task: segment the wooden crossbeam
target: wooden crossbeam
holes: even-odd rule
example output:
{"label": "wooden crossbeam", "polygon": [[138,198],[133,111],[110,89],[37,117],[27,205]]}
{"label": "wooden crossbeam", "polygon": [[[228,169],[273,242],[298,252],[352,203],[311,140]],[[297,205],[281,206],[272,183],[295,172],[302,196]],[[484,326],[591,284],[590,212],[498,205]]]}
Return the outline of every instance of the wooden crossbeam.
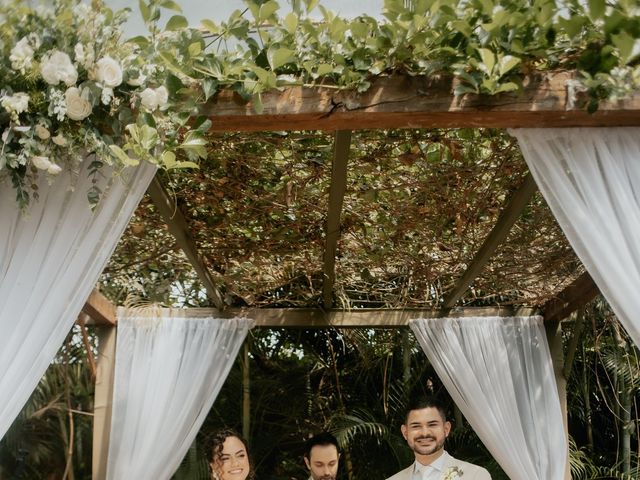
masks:
{"label": "wooden crossbeam", "polygon": [[501,128],[534,127],[614,126],[640,126],[640,93],[621,101],[601,101],[596,113],[590,114],[585,110],[589,98],[584,94],[572,92],[569,85],[575,74],[571,72],[551,72],[525,78],[522,91],[505,93],[493,96],[468,94],[456,97],[452,93],[459,81],[445,77],[432,78],[403,76],[381,77],[373,80],[370,88],[362,93],[318,87],[314,88],[294,87],[262,93],[262,113],[256,113],[252,104],[242,101],[238,95],[228,90],[222,91],[202,108],[202,113],[213,120],[212,129],[218,131],[342,130],[393,128],[462,128],[494,127]]}
{"label": "wooden crossbeam", "polygon": [[217,286],[210,272],[200,254],[190,232],[188,225],[184,216],[180,210],[161,184],[156,176],[152,181],[148,189],[148,193],[178,244],[184,252],[206,290],[209,297],[217,308],[224,308],[224,302]]}
{"label": "wooden crossbeam", "polygon": [[[263,309],[247,308],[231,308],[221,311],[215,309],[199,308],[192,308],[180,311],[180,315],[197,318],[201,317],[228,318],[239,316],[254,319],[257,328],[324,328],[328,327],[347,328],[395,328],[408,325],[409,320],[417,318],[437,318],[442,316],[442,311],[435,309],[367,309],[343,310],[331,310],[304,308],[267,308]],[[470,308],[457,308],[449,312],[448,316],[459,317],[514,316],[519,315],[526,316],[538,313],[536,309],[526,308],[494,307],[474,307]]]}
{"label": "wooden crossbeam", "polygon": [[347,175],[347,164],[351,139],[351,131],[347,130],[336,131],[335,138],[331,182],[329,196],[324,256],[323,277],[323,304],[326,309],[331,308],[333,304],[333,288],[335,280],[335,258],[338,240],[340,236],[340,222],[344,197],[346,191]]}
{"label": "wooden crossbeam", "polygon": [[555,297],[547,302],[542,308],[542,310],[545,322],[549,322],[560,321],[566,318],[572,313],[585,305],[599,294],[599,290],[589,274],[585,272]]}
{"label": "wooden crossbeam", "polygon": [[85,303],[81,311],[89,317],[84,322],[86,325],[115,326],[116,322],[116,307],[103,295],[96,289],[94,289]]}
{"label": "wooden crossbeam", "polygon": [[481,247],[478,251],[465,272],[451,291],[446,297],[443,304],[443,309],[447,310],[453,307],[476,277],[498,247],[504,240],[507,236],[510,230],[530,200],[537,188],[534,180],[530,172],[525,178],[522,184],[519,188],[512,196],[507,205],[501,214],[496,224]]}

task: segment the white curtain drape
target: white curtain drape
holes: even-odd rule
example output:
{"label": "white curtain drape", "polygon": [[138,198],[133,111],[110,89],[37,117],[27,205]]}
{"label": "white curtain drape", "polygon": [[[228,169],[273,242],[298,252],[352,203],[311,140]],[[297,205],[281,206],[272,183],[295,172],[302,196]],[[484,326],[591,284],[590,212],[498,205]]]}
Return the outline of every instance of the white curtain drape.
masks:
{"label": "white curtain drape", "polygon": [[476,317],[468,318],[412,319],[410,326],[448,392],[479,437],[510,478],[520,480],[564,480],[567,447],[559,398],[552,365],[541,317]]}
{"label": "white curtain drape", "polygon": [[640,287],[640,128],[636,127],[617,128],[516,129],[510,132],[517,137],[525,159],[540,190],[576,253],[637,346],[640,346],[640,296],[637,292]]}
{"label": "white curtain drape", "polygon": [[0,180],[0,438],[2,438],[38,383],[76,319],[155,172],[156,168],[150,165],[141,165],[114,178],[107,172],[97,177],[97,185],[104,192],[97,207],[92,211],[87,200],[87,192],[93,184],[84,166],[77,179],[63,172],[50,186],[44,177],[38,184],[39,200],[32,200],[27,212],[21,212],[15,199],[15,193],[8,179]]}
{"label": "white curtain drape", "polygon": [[206,318],[185,318],[184,311],[152,308],[148,310],[119,310],[116,349],[116,364],[111,429],[107,467],[107,480],[135,479],[140,480],[156,480],[169,479],[176,470],[194,439],[224,382],[253,321],[245,318],[222,319]]}

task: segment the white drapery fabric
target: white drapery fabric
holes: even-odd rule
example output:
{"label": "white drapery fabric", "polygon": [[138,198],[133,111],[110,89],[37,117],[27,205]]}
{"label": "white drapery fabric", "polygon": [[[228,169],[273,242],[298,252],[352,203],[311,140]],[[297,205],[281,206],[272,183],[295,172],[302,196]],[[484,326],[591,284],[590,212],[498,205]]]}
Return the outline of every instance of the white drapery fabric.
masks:
{"label": "white drapery fabric", "polygon": [[617,128],[516,129],[510,132],[517,138],[525,159],[540,190],[574,250],[636,344],[640,348],[640,295],[636,292],[640,286],[640,128],[636,127]]}
{"label": "white drapery fabric", "polygon": [[194,439],[224,382],[253,321],[245,318],[222,319],[206,318],[186,318],[183,310],[151,308],[147,310],[131,310],[119,309],[116,349],[116,364],[111,428],[107,466],[107,480],[135,479],[140,480],[168,480],[176,470]]}
{"label": "white drapery fabric", "polygon": [[44,178],[38,184],[39,200],[33,200],[26,213],[21,212],[15,199],[15,192],[8,179],[0,180],[0,438],[2,438],[38,383],[76,319],[155,172],[156,168],[149,164],[126,170],[116,178],[107,171],[97,177],[97,185],[103,192],[98,206],[92,211],[87,200],[87,192],[93,185],[85,166],[76,179],[63,172],[50,186]]}
{"label": "white drapery fabric", "polygon": [[474,317],[462,318],[418,319],[410,321],[410,326],[448,392],[479,437],[510,478],[521,480],[564,480],[567,444],[564,432],[562,413],[550,355],[541,317]]}

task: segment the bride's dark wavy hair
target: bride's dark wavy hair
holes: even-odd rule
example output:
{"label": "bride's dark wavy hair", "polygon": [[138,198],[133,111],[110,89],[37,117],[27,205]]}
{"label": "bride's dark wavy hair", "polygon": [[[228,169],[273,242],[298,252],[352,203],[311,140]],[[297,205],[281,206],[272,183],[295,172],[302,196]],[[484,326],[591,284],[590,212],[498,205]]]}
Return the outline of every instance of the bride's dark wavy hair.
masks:
{"label": "bride's dark wavy hair", "polygon": [[209,460],[209,468],[213,478],[213,466],[220,458],[222,454],[223,446],[225,440],[230,437],[235,437],[241,441],[247,453],[250,470],[246,480],[255,480],[256,477],[253,464],[247,442],[243,437],[234,430],[229,428],[225,428],[214,432],[207,437],[204,444]]}

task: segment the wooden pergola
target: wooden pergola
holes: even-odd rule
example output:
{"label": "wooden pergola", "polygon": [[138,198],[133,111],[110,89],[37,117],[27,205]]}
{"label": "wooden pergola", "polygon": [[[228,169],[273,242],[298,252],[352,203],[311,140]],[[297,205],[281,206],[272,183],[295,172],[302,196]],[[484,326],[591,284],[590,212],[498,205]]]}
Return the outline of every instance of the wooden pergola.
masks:
{"label": "wooden pergola", "polygon": [[[455,83],[451,78],[385,77],[376,79],[369,90],[363,93],[324,88],[295,87],[262,94],[263,112],[256,113],[251,104],[243,103],[233,92],[221,91],[202,111],[212,119],[214,131],[243,132],[310,129],[335,132],[330,190],[326,218],[323,263],[322,308],[252,308],[236,309],[226,308],[218,286],[201,255],[183,213],[156,177],[147,192],[203,284],[215,309],[195,309],[188,314],[198,315],[235,316],[240,314],[254,319],[257,327],[404,327],[411,318],[451,316],[505,316],[517,314],[540,314],[544,316],[561,399],[565,399],[566,374],[569,370],[581,327],[576,324],[566,360],[563,354],[559,323],[599,294],[589,274],[584,273],[540,308],[483,307],[465,308],[455,306],[507,236],[511,228],[536,191],[535,183],[529,174],[506,201],[495,225],[474,257],[438,309],[360,309],[347,311],[334,308],[332,297],[335,279],[336,248],[341,235],[341,220],[352,129],[426,128],[611,127],[640,125],[640,93],[622,101],[601,102],[597,111],[591,114],[586,111],[587,98],[570,90],[572,72],[556,72],[525,78],[523,91],[490,97],[473,95],[452,96]],[[95,397],[93,478],[104,478],[109,434],[110,408],[114,370],[116,308],[96,290],[85,304],[81,322],[98,326],[100,341]]]}

